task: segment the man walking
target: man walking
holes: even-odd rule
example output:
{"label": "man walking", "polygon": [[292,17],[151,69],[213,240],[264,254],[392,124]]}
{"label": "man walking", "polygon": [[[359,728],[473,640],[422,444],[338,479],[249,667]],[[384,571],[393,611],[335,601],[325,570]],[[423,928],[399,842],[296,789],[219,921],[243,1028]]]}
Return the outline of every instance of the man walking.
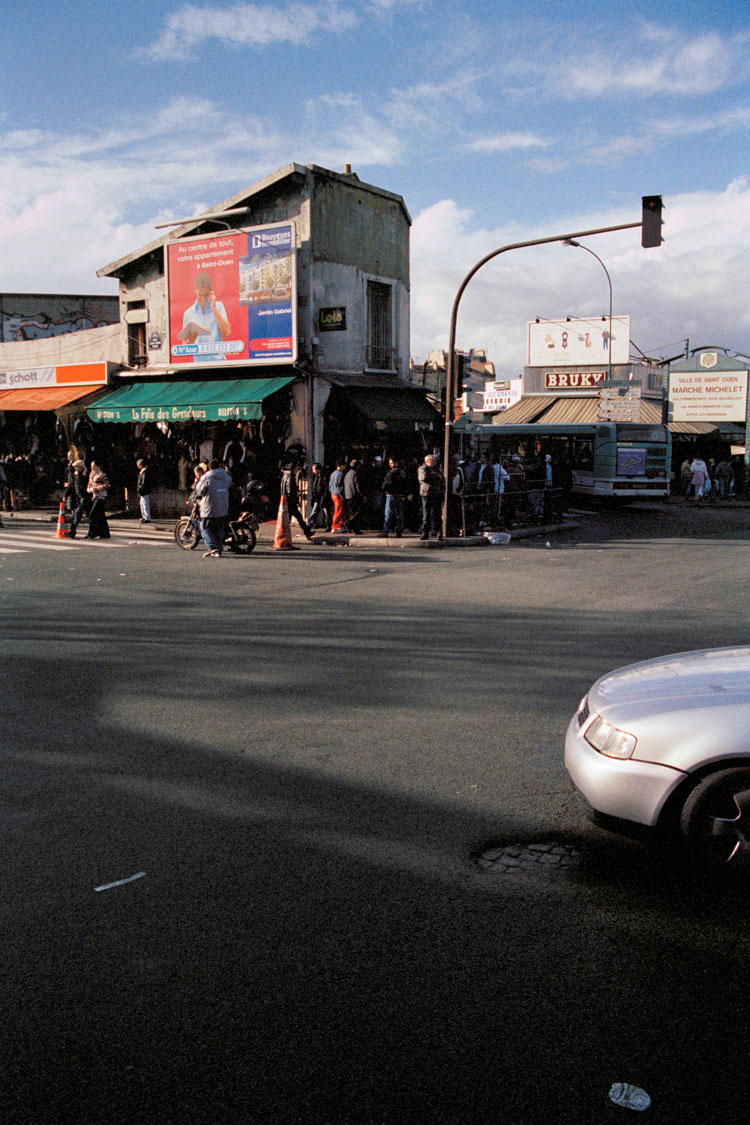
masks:
{"label": "man walking", "polygon": [[316,461],[312,466],[307,519],[307,530],[311,535],[314,531],[317,518],[322,511],[328,525],[328,514],[325,507],[327,492],[326,482],[323,473],[323,466]]}
{"label": "man walking", "polygon": [[200,501],[200,511],[202,522],[202,536],[208,549],[204,554],[204,558],[209,557],[221,558],[226,530],[226,520],[229,508],[229,491],[232,484],[232,477],[222,468],[218,459],[211,459],[208,470],[198,481],[194,492]]}
{"label": "man walking", "polygon": [[336,460],[336,467],[329,480],[329,491],[333,506],[333,512],[331,528],[332,533],[343,533],[346,529],[346,507],[344,497],[344,482],[346,462],[342,457]]}
{"label": "man walking", "polygon": [[354,459],[350,462],[349,467],[344,476],[343,488],[346,507],[348,530],[355,535],[362,535],[359,525],[362,512],[362,498],[358,474],[360,463],[359,459]]}
{"label": "man walking", "polygon": [[302,517],[298,507],[299,495],[296,477],[296,472],[293,464],[290,463],[283,467],[280,490],[281,496],[286,498],[290,524],[293,517],[296,519],[307,540],[311,540],[312,536],[305,521]]}
{"label": "man walking", "polygon": [[418,471],[419,486],[422,509],[422,522],[420,534],[420,540],[427,540],[432,533],[438,540],[442,540],[442,532],[441,528],[443,495],[445,487],[445,479],[433,455],[428,453]]}

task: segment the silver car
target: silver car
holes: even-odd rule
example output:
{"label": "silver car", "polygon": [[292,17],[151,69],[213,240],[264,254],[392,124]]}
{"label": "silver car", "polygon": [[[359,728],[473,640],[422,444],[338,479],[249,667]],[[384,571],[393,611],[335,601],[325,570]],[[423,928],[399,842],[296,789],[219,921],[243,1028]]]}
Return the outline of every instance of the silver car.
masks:
{"label": "silver car", "polygon": [[564,762],[571,780],[591,817],[603,826],[623,830],[636,825],[678,833],[695,860],[734,867],[750,864],[750,647],[709,649],[675,654],[626,666],[602,676],[590,689],[567,728]]}

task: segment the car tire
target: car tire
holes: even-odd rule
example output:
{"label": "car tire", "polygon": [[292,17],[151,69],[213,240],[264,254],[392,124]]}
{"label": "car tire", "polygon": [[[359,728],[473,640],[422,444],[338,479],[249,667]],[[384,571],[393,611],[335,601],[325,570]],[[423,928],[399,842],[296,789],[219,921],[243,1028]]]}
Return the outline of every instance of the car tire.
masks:
{"label": "car tire", "polygon": [[750,768],[733,768],[709,775],[696,785],[685,801],[680,818],[680,833],[689,854],[698,863],[705,866],[732,869],[743,867],[750,869]]}

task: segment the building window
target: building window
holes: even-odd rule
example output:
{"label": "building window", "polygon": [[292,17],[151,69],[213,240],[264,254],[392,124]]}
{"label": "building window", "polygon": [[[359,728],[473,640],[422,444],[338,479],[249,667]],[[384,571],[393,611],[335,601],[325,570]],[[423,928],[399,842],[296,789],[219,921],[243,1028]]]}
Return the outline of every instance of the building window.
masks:
{"label": "building window", "polygon": [[366,367],[377,370],[390,370],[394,368],[394,361],[392,341],[392,289],[390,285],[373,281],[367,281],[367,322]]}
{"label": "building window", "polygon": [[148,357],[146,346],[146,323],[128,323],[128,365],[131,367],[142,367],[147,365]]}

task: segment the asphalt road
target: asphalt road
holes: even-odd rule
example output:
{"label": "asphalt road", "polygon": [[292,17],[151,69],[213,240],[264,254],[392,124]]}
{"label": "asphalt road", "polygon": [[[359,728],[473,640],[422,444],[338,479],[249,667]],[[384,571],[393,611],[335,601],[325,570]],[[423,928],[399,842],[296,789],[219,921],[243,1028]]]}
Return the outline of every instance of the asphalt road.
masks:
{"label": "asphalt road", "polygon": [[[211,560],[170,546],[121,541],[2,553],[12,530],[0,536],[3,881],[0,1122],[44,1125],[95,1123],[435,1123],[615,1122],[629,1113],[607,1097],[613,1082],[630,1081],[649,1093],[654,1122],[747,1121],[748,888],[703,880],[670,854],[590,828],[570,791],[562,766],[564,727],[590,681],[610,667],[670,651],[747,642],[746,576],[750,562],[750,511],[726,515],[680,510],[583,517],[579,530],[556,538],[472,551],[314,549]],[[480,870],[476,856],[509,844],[564,844],[578,854],[571,866],[510,873]]]}

